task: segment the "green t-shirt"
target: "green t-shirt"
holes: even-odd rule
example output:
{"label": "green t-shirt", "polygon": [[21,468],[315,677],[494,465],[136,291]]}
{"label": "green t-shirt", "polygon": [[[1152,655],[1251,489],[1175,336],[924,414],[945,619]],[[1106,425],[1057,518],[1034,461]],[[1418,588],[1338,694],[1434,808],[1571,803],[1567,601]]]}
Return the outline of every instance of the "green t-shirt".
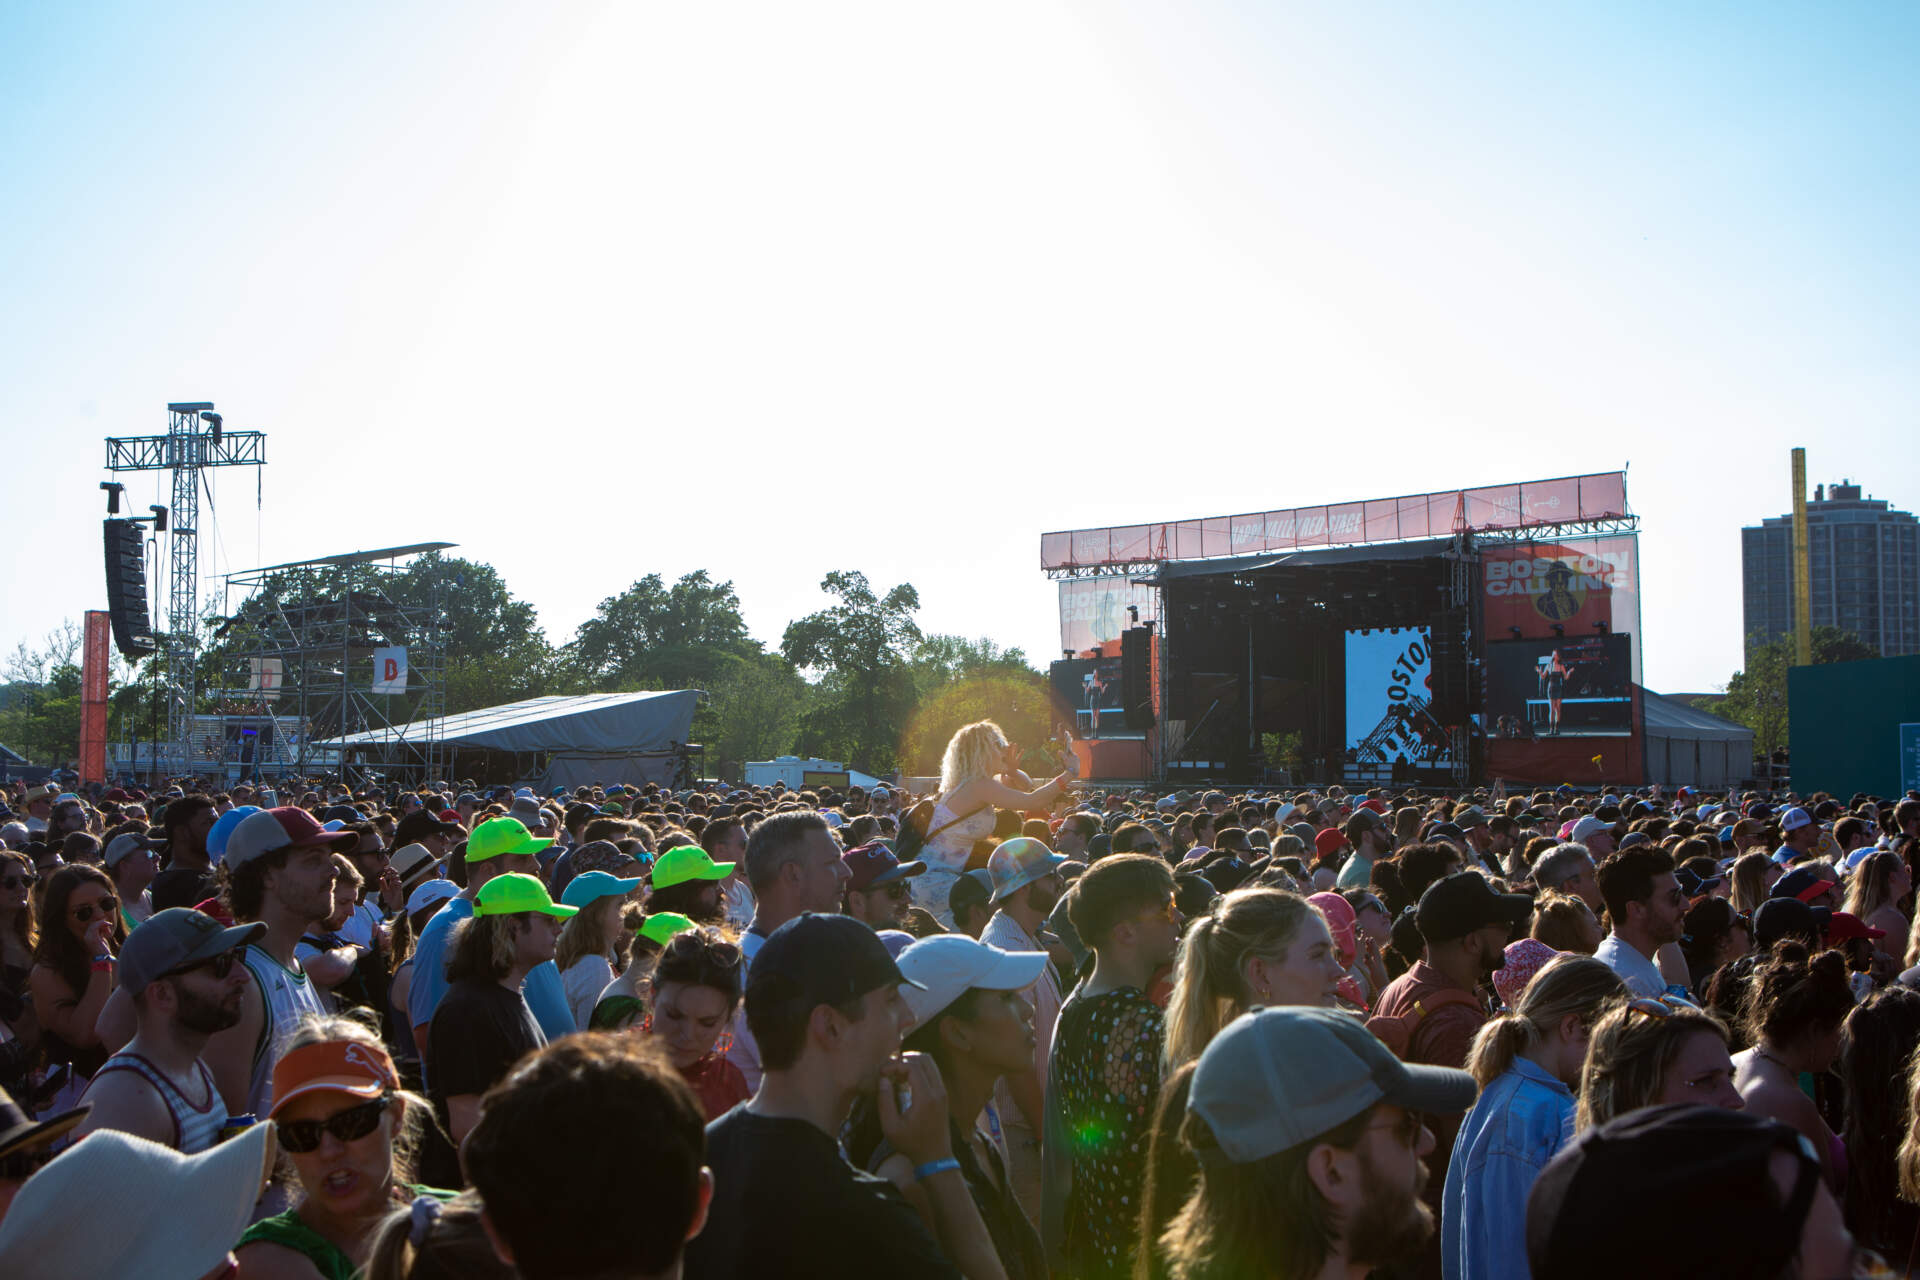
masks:
{"label": "green t-shirt", "polygon": [[[255,1242],[269,1242],[300,1253],[311,1261],[324,1280],[360,1280],[361,1273],[344,1253],[300,1218],[296,1208],[264,1219],[249,1226],[240,1238],[236,1248]],[[442,1201],[452,1200],[458,1192],[411,1185],[407,1187],[414,1197],[429,1196]]]}

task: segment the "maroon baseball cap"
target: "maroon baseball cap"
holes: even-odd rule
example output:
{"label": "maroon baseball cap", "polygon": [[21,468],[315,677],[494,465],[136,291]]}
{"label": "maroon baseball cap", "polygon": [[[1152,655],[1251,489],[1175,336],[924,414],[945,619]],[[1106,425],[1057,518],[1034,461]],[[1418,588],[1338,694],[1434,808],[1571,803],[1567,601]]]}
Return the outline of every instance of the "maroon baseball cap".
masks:
{"label": "maroon baseball cap", "polygon": [[862,890],[923,874],[929,868],[921,861],[900,863],[892,850],[882,843],[874,842],[848,850],[843,856],[843,861],[850,873],[849,889]]}
{"label": "maroon baseball cap", "polygon": [[233,869],[263,854],[282,848],[327,845],[344,851],[357,845],[360,837],[352,831],[328,831],[306,810],[291,806],[282,806],[250,814],[230,832],[223,860]]}

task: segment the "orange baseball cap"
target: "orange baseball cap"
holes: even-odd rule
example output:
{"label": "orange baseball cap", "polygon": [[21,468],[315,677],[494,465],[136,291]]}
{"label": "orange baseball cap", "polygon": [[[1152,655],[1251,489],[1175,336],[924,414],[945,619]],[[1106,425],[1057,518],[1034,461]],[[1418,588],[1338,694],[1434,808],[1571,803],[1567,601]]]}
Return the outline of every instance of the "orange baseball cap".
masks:
{"label": "orange baseball cap", "polygon": [[272,1116],[297,1097],[316,1091],[340,1092],[370,1100],[401,1087],[392,1059],[382,1047],[357,1040],[336,1040],[303,1045],[282,1055],[274,1070]]}

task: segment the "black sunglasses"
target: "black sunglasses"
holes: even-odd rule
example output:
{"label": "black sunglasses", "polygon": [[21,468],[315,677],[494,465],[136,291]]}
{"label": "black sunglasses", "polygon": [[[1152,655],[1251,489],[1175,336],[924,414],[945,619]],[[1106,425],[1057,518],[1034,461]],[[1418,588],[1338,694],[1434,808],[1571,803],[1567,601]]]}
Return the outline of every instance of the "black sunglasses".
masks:
{"label": "black sunglasses", "polygon": [[38,877],[30,874],[18,874],[0,878],[0,888],[4,888],[9,890],[33,886],[37,881]]}
{"label": "black sunglasses", "polygon": [[238,948],[229,950],[207,959],[183,965],[163,972],[160,977],[180,976],[201,969],[208,969],[216,980],[224,980],[229,976],[238,957]]}
{"label": "black sunglasses", "polygon": [[275,1121],[279,1144],[287,1151],[296,1154],[307,1154],[317,1149],[324,1134],[329,1133],[344,1143],[363,1138],[374,1131],[391,1098],[384,1096],[369,1102],[343,1110],[323,1120]]}

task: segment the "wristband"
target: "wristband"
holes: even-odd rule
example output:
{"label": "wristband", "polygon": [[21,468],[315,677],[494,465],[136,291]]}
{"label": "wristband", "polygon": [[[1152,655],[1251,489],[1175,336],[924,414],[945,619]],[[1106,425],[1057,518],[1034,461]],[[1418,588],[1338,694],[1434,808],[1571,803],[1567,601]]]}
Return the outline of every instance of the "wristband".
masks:
{"label": "wristband", "polygon": [[103,953],[91,957],[91,963],[96,965],[103,964],[110,964],[114,962],[115,957],[109,953]]}
{"label": "wristband", "polygon": [[939,1174],[950,1171],[959,1171],[961,1166],[957,1159],[951,1157],[936,1160],[917,1166],[914,1170],[915,1181],[923,1181]]}

